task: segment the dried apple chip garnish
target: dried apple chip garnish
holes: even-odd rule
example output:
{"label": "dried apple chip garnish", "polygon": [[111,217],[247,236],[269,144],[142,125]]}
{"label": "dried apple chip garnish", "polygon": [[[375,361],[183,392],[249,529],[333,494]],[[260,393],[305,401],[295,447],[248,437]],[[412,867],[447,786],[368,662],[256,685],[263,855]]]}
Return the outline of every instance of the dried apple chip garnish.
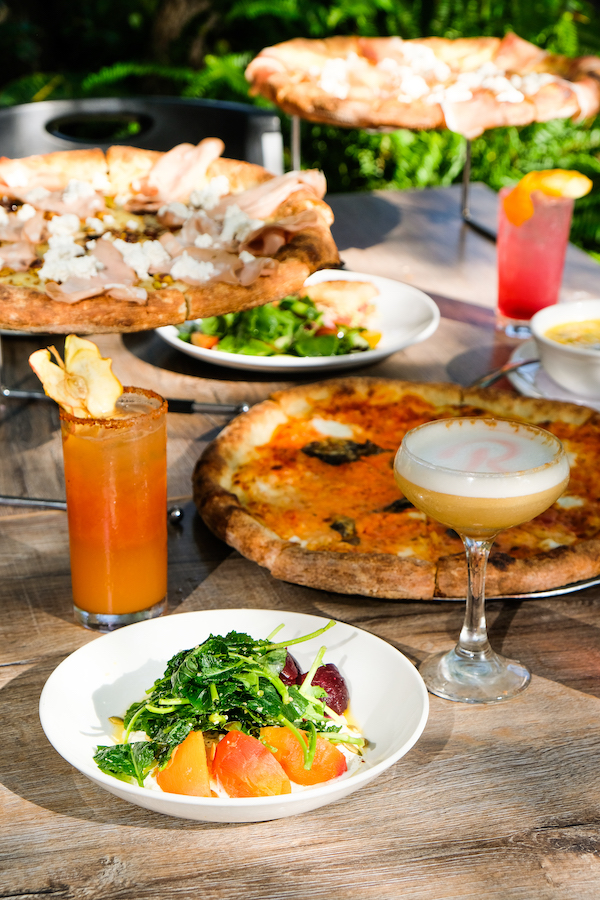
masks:
{"label": "dried apple chip garnish", "polygon": [[549,196],[577,199],[586,195],[592,189],[592,181],[584,175],[576,171],[557,169],[528,172],[504,199],[503,204],[506,217],[513,225],[518,227],[533,216],[534,208],[531,196],[532,192],[539,191]]}
{"label": "dried apple chip garnish", "polygon": [[[38,350],[29,357],[29,362],[33,370],[42,382],[45,393],[53,399],[71,415],[82,418],[108,418],[115,414],[115,403],[123,392],[123,386],[111,371],[112,359],[102,358],[98,347],[92,342],[70,334],[65,338],[64,363],[54,347]],[[54,355],[56,362],[51,361]]]}

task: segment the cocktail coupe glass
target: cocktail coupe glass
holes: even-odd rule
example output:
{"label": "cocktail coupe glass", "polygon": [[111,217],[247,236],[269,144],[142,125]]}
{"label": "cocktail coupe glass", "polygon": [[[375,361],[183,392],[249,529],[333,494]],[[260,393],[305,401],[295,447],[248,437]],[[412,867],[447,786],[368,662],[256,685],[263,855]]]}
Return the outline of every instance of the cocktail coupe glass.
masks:
{"label": "cocktail coupe glass", "polygon": [[406,498],[432,518],[453,529],[462,537],[466,552],[468,571],[468,586],[465,618],[458,642],[452,650],[429,657],[420,666],[421,675],[432,693],[447,699],[472,703],[487,703],[507,700],[526,688],[531,674],[521,663],[504,658],[492,650],[487,637],[484,590],[486,564],[493,541],[500,531],[533,519],[556,501],[569,483],[569,466],[562,444],[550,433],[538,427],[506,420],[486,418],[455,418],[429,422],[407,433],[395,458],[395,479]]}

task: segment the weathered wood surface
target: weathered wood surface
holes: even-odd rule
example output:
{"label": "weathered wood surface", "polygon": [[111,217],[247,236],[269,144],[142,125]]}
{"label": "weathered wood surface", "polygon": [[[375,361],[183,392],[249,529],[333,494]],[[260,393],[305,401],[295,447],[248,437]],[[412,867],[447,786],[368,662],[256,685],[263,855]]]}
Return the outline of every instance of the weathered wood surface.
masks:
{"label": "weathered wood surface", "polygon": [[[46,895],[69,900],[127,900],[204,897],[208,900],[305,900],[309,897],[372,900],[596,900],[600,894],[600,774],[600,592],[597,588],[554,599],[489,603],[490,635],[495,648],[524,661],[535,673],[530,689],[509,703],[482,709],[431,698],[431,715],[422,739],[404,759],[363,790],[336,804],[295,819],[248,825],[212,825],[176,820],[133,807],[94,786],[59,757],[45,739],[36,714],[40,691],[51,670],[71,651],[95,638],[72,621],[66,515],[0,507],[0,900]],[[374,632],[418,662],[430,652],[449,646],[458,634],[463,610],[460,603],[386,602],[307,589],[280,582],[215,539],[194,512],[188,484],[193,463],[222,419],[204,416],[169,415],[169,494],[185,508],[183,522],[169,532],[169,596],[172,612],[242,606],[300,611],[334,617]],[[444,318],[436,335],[364,373],[417,380],[445,379],[466,383],[507,358],[513,343],[494,332],[489,289],[495,275],[489,259],[481,273],[483,310],[463,289],[466,269],[455,255],[454,235],[431,258],[431,272],[448,296],[463,297],[468,303],[439,300]],[[101,338],[103,352],[114,356],[116,371],[124,381],[153,387],[166,395],[211,400],[260,400],[285,382],[246,381],[240,372],[198,366],[151,335]],[[51,404],[5,402],[0,418],[0,492],[53,497],[63,492],[56,410]],[[41,342],[15,338],[3,341],[10,384],[27,382],[26,354]],[[347,215],[342,217],[349,257],[358,245],[373,197],[338,200],[354,213],[353,232]],[[422,240],[448,210],[455,193],[440,191],[436,215],[414,214]],[[427,211],[435,194],[389,196],[409,218],[422,200]],[[384,242],[387,255],[396,246],[399,268],[406,250],[401,232]],[[483,238],[468,234],[464,245],[484,258],[490,251]],[[363,239],[363,269],[395,274],[369,265]],[[373,232],[374,255],[382,251]]]}

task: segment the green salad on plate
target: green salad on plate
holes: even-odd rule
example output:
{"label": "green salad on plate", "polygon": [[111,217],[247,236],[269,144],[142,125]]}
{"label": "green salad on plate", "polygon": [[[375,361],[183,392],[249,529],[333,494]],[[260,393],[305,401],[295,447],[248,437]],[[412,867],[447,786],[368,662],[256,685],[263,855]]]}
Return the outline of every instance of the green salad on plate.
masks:
{"label": "green salad on plate", "polygon": [[329,312],[321,311],[309,297],[287,296],[281,300],[243,311],[189,321],[177,327],[180,339],[199,347],[244,355],[263,356],[327,357],[358,353],[374,349],[382,335],[363,327],[353,327],[335,322]]}

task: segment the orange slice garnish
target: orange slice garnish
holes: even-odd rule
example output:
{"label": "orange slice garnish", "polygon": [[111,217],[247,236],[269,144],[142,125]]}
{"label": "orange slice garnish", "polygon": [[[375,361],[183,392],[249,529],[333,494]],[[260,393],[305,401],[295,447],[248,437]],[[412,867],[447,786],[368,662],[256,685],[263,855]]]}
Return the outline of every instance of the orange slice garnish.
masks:
{"label": "orange slice garnish", "polygon": [[539,191],[549,196],[577,199],[587,194],[592,189],[592,181],[580,172],[558,169],[537,171],[526,174],[516,186],[503,200],[504,210],[508,220],[515,226],[520,226],[534,215],[534,207],[531,197],[532,191]]}

